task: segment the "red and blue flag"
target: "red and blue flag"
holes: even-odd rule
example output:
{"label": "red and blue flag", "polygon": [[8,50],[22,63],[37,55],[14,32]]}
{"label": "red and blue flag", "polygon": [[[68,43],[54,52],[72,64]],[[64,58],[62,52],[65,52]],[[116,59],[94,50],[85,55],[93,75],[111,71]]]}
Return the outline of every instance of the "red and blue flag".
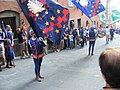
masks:
{"label": "red and blue flag", "polygon": [[28,5],[29,1],[28,3],[28,0],[17,0],[18,3],[27,19],[30,24],[30,25],[34,31],[38,38],[39,37],[46,37],[55,44],[55,43],[59,43],[63,36],[65,29],[66,25],[67,26],[69,18],[69,10],[66,8],[60,5],[54,1],[52,0],[36,0],[44,5],[42,7],[46,8],[39,13],[35,14],[30,11],[27,5]]}
{"label": "red and blue flag", "polygon": [[72,0],[73,4],[75,4],[88,18],[90,18],[97,15],[98,14],[104,11],[105,9],[103,5],[101,4],[100,0]]}

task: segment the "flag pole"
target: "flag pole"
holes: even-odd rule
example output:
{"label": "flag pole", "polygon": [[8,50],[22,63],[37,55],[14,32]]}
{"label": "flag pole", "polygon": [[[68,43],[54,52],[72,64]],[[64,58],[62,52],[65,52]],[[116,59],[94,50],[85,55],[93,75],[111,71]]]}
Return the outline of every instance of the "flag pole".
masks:
{"label": "flag pole", "polygon": [[110,0],[107,0],[106,3],[106,25],[110,26],[110,11],[109,13],[110,9]]}

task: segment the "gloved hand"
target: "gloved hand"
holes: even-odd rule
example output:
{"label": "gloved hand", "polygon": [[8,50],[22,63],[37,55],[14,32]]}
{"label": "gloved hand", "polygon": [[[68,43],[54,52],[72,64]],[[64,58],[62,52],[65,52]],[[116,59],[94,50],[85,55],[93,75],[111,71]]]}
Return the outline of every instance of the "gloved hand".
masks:
{"label": "gloved hand", "polygon": [[8,44],[11,44],[11,40],[9,39],[7,40]]}
{"label": "gloved hand", "polygon": [[40,39],[38,40],[43,41],[43,38],[41,37],[38,38]]}

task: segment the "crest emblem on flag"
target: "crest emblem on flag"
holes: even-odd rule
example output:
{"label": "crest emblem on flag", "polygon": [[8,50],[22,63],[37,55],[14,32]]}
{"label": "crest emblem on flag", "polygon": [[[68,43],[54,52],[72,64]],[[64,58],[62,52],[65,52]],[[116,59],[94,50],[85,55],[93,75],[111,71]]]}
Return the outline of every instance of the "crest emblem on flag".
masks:
{"label": "crest emblem on flag", "polygon": [[88,4],[88,0],[79,0],[79,3],[83,6],[87,6]]}

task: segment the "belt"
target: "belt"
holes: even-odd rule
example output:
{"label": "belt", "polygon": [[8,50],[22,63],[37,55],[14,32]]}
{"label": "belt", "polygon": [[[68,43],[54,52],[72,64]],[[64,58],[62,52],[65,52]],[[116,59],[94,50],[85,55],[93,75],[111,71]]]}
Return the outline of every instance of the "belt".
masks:
{"label": "belt", "polygon": [[33,58],[37,59],[38,58],[39,59],[43,57],[44,55],[45,57],[45,53],[43,53],[39,55],[32,55]]}

